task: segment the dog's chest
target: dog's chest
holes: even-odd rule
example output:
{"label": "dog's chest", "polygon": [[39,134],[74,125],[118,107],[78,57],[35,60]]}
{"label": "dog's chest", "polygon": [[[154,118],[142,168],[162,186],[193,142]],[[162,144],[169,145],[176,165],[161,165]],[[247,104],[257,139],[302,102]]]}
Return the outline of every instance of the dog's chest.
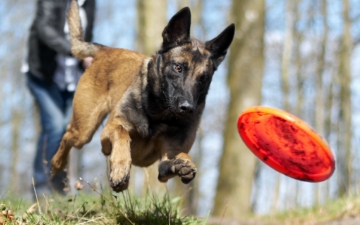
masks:
{"label": "dog's chest", "polygon": [[131,151],[132,163],[137,166],[146,167],[152,164],[161,157],[161,146],[159,146],[159,138],[155,137],[149,138],[145,138],[141,137],[138,133],[132,133],[131,136]]}

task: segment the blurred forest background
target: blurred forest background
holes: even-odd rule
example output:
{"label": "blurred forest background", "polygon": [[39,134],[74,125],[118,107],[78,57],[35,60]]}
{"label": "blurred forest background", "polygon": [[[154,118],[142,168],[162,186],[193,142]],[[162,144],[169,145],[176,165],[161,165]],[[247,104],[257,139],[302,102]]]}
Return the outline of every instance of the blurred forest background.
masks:
{"label": "blurred forest background", "polygon": [[[157,181],[156,167],[144,169],[133,167],[130,191],[140,196],[147,190],[161,193],[166,191],[184,198],[186,213],[203,216],[210,211],[213,215],[240,218],[252,212],[263,214],[280,210],[323,204],[330,199],[359,192],[360,156],[359,152],[360,118],[360,0],[212,0],[156,0],[120,1],[98,0],[94,37],[94,41],[105,45],[136,50],[149,55],[155,53],[161,43],[161,33],[169,18],[184,5],[192,9],[192,36],[204,41],[213,38],[232,22],[236,24],[235,38],[226,60],[214,75],[200,129],[191,154],[198,168],[197,178],[190,184],[185,186],[175,178],[165,186]],[[0,198],[13,195],[30,199],[32,188],[31,183],[32,165],[39,128],[35,104],[25,84],[25,76],[20,71],[25,54],[29,28],[34,15],[35,0],[2,0],[0,6],[0,169]],[[262,163],[244,146],[237,132],[236,123],[237,117],[245,108],[259,104],[280,108],[293,113],[307,122],[328,141],[336,157],[336,171],[329,180],[319,183],[300,182],[279,174]],[[80,151],[73,151],[70,170],[72,184],[79,177],[94,183],[100,189],[108,190],[108,180],[106,172],[106,159],[101,152],[98,132],[94,139]],[[70,192],[77,192],[70,187]],[[90,193],[89,188],[84,189]]]}

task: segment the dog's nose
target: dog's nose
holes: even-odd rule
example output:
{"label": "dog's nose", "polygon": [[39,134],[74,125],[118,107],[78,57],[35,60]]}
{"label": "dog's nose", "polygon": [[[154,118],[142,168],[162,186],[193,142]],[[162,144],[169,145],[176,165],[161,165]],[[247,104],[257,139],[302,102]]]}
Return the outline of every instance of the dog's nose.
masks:
{"label": "dog's nose", "polygon": [[193,104],[190,103],[186,100],[179,103],[179,108],[181,112],[190,113],[192,113],[194,109],[194,108]]}

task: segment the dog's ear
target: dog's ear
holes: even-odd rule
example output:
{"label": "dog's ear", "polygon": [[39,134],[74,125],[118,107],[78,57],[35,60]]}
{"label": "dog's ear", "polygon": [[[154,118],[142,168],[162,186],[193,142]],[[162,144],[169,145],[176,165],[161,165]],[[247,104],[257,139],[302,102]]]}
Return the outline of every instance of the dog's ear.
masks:
{"label": "dog's ear", "polygon": [[168,24],[165,28],[162,34],[163,39],[162,48],[163,49],[165,49],[173,47],[181,44],[190,40],[191,13],[189,7],[186,7],[182,9],[171,18]]}
{"label": "dog's ear", "polygon": [[205,48],[211,52],[214,63],[215,68],[217,68],[219,64],[223,61],[227,52],[227,50],[232,42],[234,36],[235,30],[235,25],[231,24],[215,38],[205,43]]}

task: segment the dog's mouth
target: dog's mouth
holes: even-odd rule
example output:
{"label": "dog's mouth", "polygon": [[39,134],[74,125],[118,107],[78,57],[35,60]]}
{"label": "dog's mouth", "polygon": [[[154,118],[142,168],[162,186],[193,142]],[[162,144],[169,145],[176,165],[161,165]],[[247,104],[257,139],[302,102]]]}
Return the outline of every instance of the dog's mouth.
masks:
{"label": "dog's mouth", "polygon": [[194,113],[194,108],[193,104],[189,103],[189,101],[184,101],[182,102],[177,103],[179,104],[175,104],[169,107],[169,111],[171,112],[172,116],[174,116],[178,118],[183,118],[188,116]]}
{"label": "dog's mouth", "polygon": [[194,110],[194,104],[192,100],[187,99],[183,97],[166,97],[166,104],[164,105],[169,106],[166,108],[170,108],[170,110],[174,113],[181,114],[192,113]]}
{"label": "dog's mouth", "polygon": [[190,115],[194,112],[195,108],[195,105],[192,100],[189,100],[182,97],[172,98],[166,97],[165,93],[164,92],[165,100],[164,105],[166,110],[165,111],[167,115],[172,116],[179,117],[179,118]]}

